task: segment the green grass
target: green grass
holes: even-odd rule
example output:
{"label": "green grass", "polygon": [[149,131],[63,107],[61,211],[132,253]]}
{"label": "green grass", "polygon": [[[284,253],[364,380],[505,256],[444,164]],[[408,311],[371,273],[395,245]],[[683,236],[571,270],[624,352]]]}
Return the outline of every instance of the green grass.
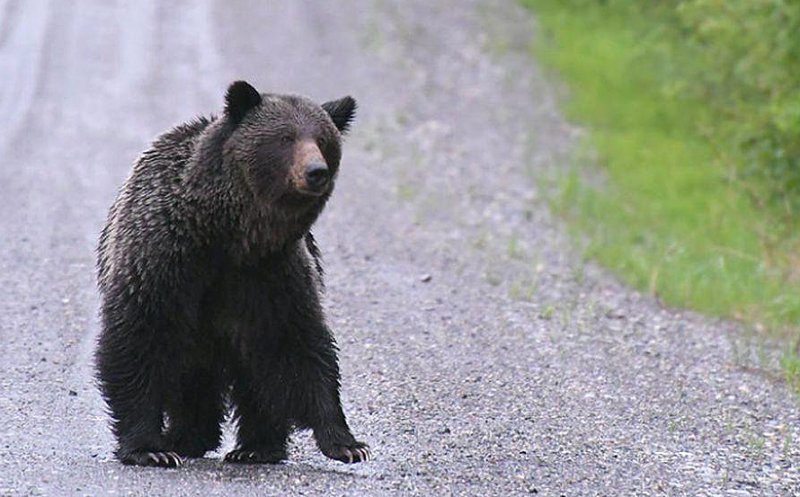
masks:
{"label": "green grass", "polygon": [[[652,9],[626,8],[621,1],[584,1],[579,9],[573,3],[556,0],[521,0],[536,13],[541,29],[534,53],[569,87],[563,106],[567,116],[588,130],[582,152],[560,179],[560,194],[554,206],[587,241],[586,255],[612,269],[628,283],[655,294],[668,305],[692,308],[711,315],[735,318],[755,325],[791,345],[797,339],[800,320],[800,246],[769,210],[753,203],[734,173],[736,164],[726,163],[720,150],[737,148],[714,128],[720,118],[706,102],[682,90],[680,77],[698,69],[690,48],[681,43],[680,34],[663,21],[667,3],[652,2]],[[604,181],[589,181],[585,168],[602,166]]]}

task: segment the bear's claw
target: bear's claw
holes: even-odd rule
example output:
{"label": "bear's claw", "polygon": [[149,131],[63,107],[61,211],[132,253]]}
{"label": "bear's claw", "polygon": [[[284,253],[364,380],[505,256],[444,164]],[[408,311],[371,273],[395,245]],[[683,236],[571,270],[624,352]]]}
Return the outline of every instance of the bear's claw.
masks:
{"label": "bear's claw", "polygon": [[345,463],[351,464],[368,461],[372,459],[372,455],[369,446],[361,442],[357,442],[347,445],[334,445],[331,447],[323,449],[323,454],[328,457]]}
{"label": "bear's claw", "polygon": [[182,458],[174,452],[168,451],[135,451],[122,458],[122,463],[128,465],[174,468],[180,467],[183,463]]}
{"label": "bear's claw", "polygon": [[286,460],[286,455],[285,451],[275,450],[271,451],[245,450],[238,449],[230,452],[224,458],[225,462],[240,464],[276,464]]}

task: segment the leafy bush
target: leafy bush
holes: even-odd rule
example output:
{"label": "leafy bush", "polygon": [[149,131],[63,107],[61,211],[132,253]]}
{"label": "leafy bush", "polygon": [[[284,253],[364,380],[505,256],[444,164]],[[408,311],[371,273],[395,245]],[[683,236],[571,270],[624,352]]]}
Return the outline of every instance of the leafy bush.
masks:
{"label": "leafy bush", "polygon": [[[714,109],[707,122],[698,123],[702,133],[713,142],[738,144],[738,150],[718,150],[720,160],[735,173],[735,177],[761,208],[767,204],[780,207],[790,225],[796,225],[794,214],[800,212],[800,3],[796,0],[656,0],[645,2],[630,0],[561,0],[573,8],[603,8],[609,18],[648,18],[657,22],[660,28],[645,35],[661,43],[667,57],[675,52],[674,40],[683,40],[682,53],[691,52],[694,59],[688,63],[683,60],[675,61],[675,67],[662,67],[652,72],[664,75],[663,92],[665,96],[700,98]],[[536,6],[537,0],[525,2]]]}
{"label": "leafy bush", "polygon": [[740,146],[744,156],[739,168],[744,181],[753,176],[770,188],[772,200],[777,200],[792,213],[800,208],[800,3],[795,0],[686,0],[676,3],[679,21],[702,60],[703,71],[693,75],[687,87],[701,92],[724,119],[718,123],[720,132],[730,133]]}
{"label": "leafy bush", "polygon": [[[593,159],[576,158],[573,169],[566,168],[561,197],[554,202],[556,210],[571,222],[586,244],[586,255],[611,268],[631,284],[650,291],[668,305],[687,306],[710,314],[733,317],[800,343],[800,221],[800,194],[798,96],[800,89],[797,54],[799,41],[791,37],[797,29],[798,1],[753,0],[519,0],[536,12],[540,29],[534,49],[539,60],[555,69],[571,90],[561,105],[567,116],[587,127],[584,141]],[[606,181],[586,180],[579,170],[584,165],[602,165]]]}

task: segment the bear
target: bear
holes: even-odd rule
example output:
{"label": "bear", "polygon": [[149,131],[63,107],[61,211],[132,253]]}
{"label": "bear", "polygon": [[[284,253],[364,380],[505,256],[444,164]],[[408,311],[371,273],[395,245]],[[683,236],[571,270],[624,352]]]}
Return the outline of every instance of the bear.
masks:
{"label": "bear", "polygon": [[178,467],[188,458],[199,458],[221,446],[222,426],[230,413],[237,426],[236,447],[223,458],[230,463],[277,463],[286,460],[290,434],[297,429],[311,429],[318,447],[326,457],[348,463],[364,462],[372,456],[368,445],[354,439],[341,407],[338,350],[320,304],[323,290],[321,255],[310,229],[332,193],[340,164],[342,139],[354,118],[357,102],[349,96],[320,105],[303,96],[262,93],[243,80],[228,86],[222,115],[196,118],[159,136],[137,161],[112,206],[99,240],[97,262],[101,325],[95,356],[97,382],[111,419],[111,428],[118,444],[114,455],[126,465]]}

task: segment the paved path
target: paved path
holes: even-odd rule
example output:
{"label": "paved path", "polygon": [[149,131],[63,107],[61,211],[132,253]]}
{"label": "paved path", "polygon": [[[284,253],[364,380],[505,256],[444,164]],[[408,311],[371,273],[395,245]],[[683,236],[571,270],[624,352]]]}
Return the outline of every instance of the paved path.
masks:
{"label": "paved path", "polygon": [[[526,52],[536,27],[530,15],[510,1],[212,1],[128,2],[0,1],[0,429],[0,495],[589,495],[786,496],[800,494],[800,426],[796,402],[784,384],[747,370],[747,336],[732,325],[661,307],[580,260],[546,202],[547,179],[564,164],[577,132],[557,114],[553,90]],[[373,446],[375,461],[350,467],[323,459],[306,433],[296,436],[290,463],[275,467],[240,467],[222,464],[218,454],[175,471],[122,467],[110,457],[113,444],[92,378],[92,350],[98,328],[93,249],[105,214],[133,159],[158,132],[199,113],[219,112],[226,84],[244,77],[264,91],[301,92],[321,101],[350,93],[359,99],[360,115],[346,147],[338,188],[316,231],[327,260],[329,313],[341,345],[344,403],[355,433]]]}

